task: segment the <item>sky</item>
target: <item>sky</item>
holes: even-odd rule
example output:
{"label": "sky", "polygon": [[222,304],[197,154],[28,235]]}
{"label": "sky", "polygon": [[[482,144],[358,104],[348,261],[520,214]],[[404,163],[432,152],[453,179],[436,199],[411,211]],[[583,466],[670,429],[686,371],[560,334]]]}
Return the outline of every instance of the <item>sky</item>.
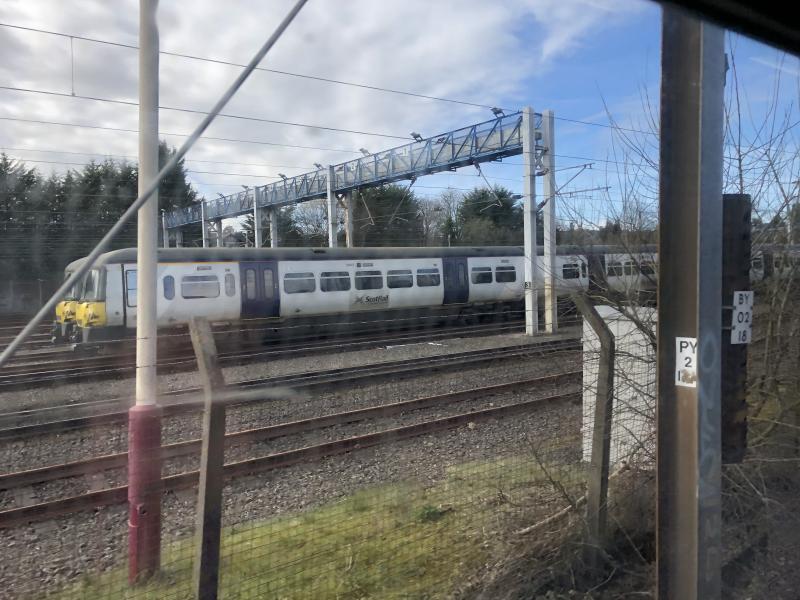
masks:
{"label": "sky", "polygon": [[[265,68],[517,110],[527,105],[556,114],[556,180],[562,191],[560,218],[598,222],[622,193],[618,171],[628,168],[620,154],[618,134],[609,124],[649,132],[647,101],[658,111],[661,7],[643,0],[440,0],[406,0],[398,2],[311,0],[260,66]],[[108,156],[136,160],[137,106],[76,98],[70,94],[131,102],[137,100],[138,57],[135,49],[74,39],[70,35],[135,46],[138,38],[138,2],[134,0],[4,0],[0,5],[0,86],[34,91],[0,89],[0,150],[49,174]],[[259,70],[252,76],[224,111],[229,114],[292,122],[295,126],[229,118],[218,118],[205,135],[234,141],[202,139],[186,159],[191,181],[207,199],[274,181],[281,173],[292,176],[313,169],[313,163],[334,164],[359,156],[358,149],[381,150],[404,143],[412,131],[428,136],[493,118],[488,108],[431,100]],[[287,0],[233,0],[226,2],[195,0],[191,3],[161,1],[158,15],[161,51],[245,64],[293,4]],[[208,111],[239,71],[239,67],[161,54],[160,69],[161,106]],[[795,58],[783,59],[776,51],[737,36],[728,40],[735,45],[740,78],[747,82],[754,112],[766,105],[776,68],[796,79],[800,69]],[[423,177],[413,184],[417,194],[434,197],[447,187],[465,191],[485,182],[471,166],[454,173]],[[160,133],[171,145],[179,145],[203,115],[161,109]],[[521,192],[522,169],[520,156],[482,167],[487,182]],[[34,120],[112,128],[117,131],[9,120]],[[21,27],[65,34],[61,36],[26,30]],[[646,141],[653,135],[631,132]],[[346,129],[352,132],[330,131],[319,127]]]}

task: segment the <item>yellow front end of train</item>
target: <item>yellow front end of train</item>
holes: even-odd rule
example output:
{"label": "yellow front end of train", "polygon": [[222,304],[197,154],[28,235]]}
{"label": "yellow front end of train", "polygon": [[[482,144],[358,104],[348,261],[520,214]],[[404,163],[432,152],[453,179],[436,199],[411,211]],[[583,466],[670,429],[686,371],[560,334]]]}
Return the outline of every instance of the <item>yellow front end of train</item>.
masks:
{"label": "yellow front end of train", "polygon": [[103,327],[107,325],[106,304],[104,301],[85,301],[83,302],[78,302],[75,321],[77,326],[82,329],[87,329],[97,327]]}
{"label": "yellow front end of train", "polygon": [[[75,325],[78,301],[82,287],[82,282],[74,285],[69,291],[62,301],[55,305],[55,317],[52,328],[52,336],[51,341],[54,343],[67,341],[71,336]],[[65,273],[67,278],[72,274],[69,270]]]}

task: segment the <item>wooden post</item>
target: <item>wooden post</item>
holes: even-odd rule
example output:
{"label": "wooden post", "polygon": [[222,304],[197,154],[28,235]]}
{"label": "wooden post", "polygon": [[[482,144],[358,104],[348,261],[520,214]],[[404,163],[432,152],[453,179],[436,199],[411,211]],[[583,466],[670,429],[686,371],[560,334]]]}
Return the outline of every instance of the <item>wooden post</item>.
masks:
{"label": "wooden post", "polygon": [[573,300],[576,306],[600,340],[600,351],[593,431],[591,460],[587,480],[587,504],[586,515],[588,536],[585,557],[588,566],[592,569],[599,567],[601,550],[605,542],[607,514],[607,503],[614,382],[614,366],[615,344],[614,337],[607,325],[587,298],[582,295],[574,295]]}
{"label": "wooden post", "polygon": [[202,449],[196,520],[196,544],[193,581],[194,596],[199,600],[217,600],[218,594],[220,555],[225,423],[225,404],[214,402],[214,396],[225,389],[225,381],[218,364],[216,345],[208,321],[204,318],[193,318],[190,324],[190,333],[203,385],[205,400],[203,423]]}

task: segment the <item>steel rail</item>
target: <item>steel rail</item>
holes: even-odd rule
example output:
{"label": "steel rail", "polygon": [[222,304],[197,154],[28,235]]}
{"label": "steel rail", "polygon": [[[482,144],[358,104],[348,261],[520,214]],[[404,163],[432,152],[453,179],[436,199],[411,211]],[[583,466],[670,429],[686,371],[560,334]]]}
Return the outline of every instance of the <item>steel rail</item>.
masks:
{"label": "steel rail", "polygon": [[[5,366],[0,371],[0,392],[43,386],[52,386],[58,383],[76,383],[88,380],[114,379],[136,371],[135,365],[119,363],[133,360],[135,352],[105,356],[91,355],[65,358],[56,362],[52,360],[41,360],[39,355],[29,355],[23,358],[17,357],[17,361],[28,360]],[[262,357],[292,353],[296,355],[332,347],[350,345],[354,346],[380,344],[385,341],[396,341],[403,338],[371,338],[351,343],[344,341],[318,342],[316,348],[306,345],[311,342],[320,336],[306,336],[305,346],[293,350],[292,345],[273,350],[264,350],[264,345],[255,341],[236,351],[221,352],[220,359],[226,365],[254,361]],[[463,334],[478,335],[514,330],[515,323],[482,325],[435,332],[429,331],[417,331],[416,339],[445,338]],[[195,367],[195,355],[169,357],[159,362],[159,367],[169,372],[176,372]],[[363,331],[353,336],[363,335]]]}
{"label": "steel rail", "polygon": [[[547,376],[464,390],[337,413],[274,425],[238,431],[226,434],[226,441],[231,444],[269,440],[341,424],[347,424],[373,418],[381,418],[398,415],[408,411],[418,410],[471,399],[478,395],[493,395],[512,390],[556,382],[581,375],[582,370],[559,373]],[[127,467],[127,451],[92,458],[0,475],[0,491],[14,488]],[[162,459],[166,460],[195,454],[200,450],[201,439],[193,439],[162,446]]]}
{"label": "steel rail", "polygon": [[[581,397],[580,391],[523,401],[508,405],[469,412],[324,443],[226,464],[224,470],[226,478],[256,474],[336,455],[377,446],[454,428],[464,424],[526,412],[534,407]],[[0,511],[0,529],[25,524],[79,511],[127,502],[127,485],[102,490],[23,507]],[[164,492],[173,492],[190,488],[196,485],[199,475],[199,471],[192,471],[162,478]]]}
{"label": "steel rail", "polygon": [[[420,371],[435,371],[453,367],[460,368],[468,364],[473,364],[511,357],[542,356],[564,351],[576,351],[580,349],[577,338],[534,344],[526,344],[509,347],[469,351],[460,353],[425,357],[335,369],[314,373],[303,373],[241,381],[230,385],[236,388],[251,388],[255,386],[273,386],[290,387],[297,390],[309,390],[322,386],[330,388],[398,375],[414,373]],[[123,423],[127,420],[127,407],[120,410],[0,429],[0,440],[15,440],[36,435]],[[163,417],[168,417],[195,412],[203,406],[202,401],[186,398],[199,397],[202,391],[199,386],[163,393],[159,401],[163,408]]]}

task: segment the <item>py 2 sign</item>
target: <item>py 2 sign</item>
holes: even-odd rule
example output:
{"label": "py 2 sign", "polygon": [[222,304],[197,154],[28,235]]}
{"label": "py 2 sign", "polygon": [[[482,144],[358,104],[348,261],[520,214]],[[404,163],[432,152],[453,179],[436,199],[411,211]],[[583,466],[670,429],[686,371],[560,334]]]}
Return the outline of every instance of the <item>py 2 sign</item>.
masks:
{"label": "py 2 sign", "polygon": [[675,384],[679,386],[688,387],[697,387],[697,338],[676,337],[676,355]]}

